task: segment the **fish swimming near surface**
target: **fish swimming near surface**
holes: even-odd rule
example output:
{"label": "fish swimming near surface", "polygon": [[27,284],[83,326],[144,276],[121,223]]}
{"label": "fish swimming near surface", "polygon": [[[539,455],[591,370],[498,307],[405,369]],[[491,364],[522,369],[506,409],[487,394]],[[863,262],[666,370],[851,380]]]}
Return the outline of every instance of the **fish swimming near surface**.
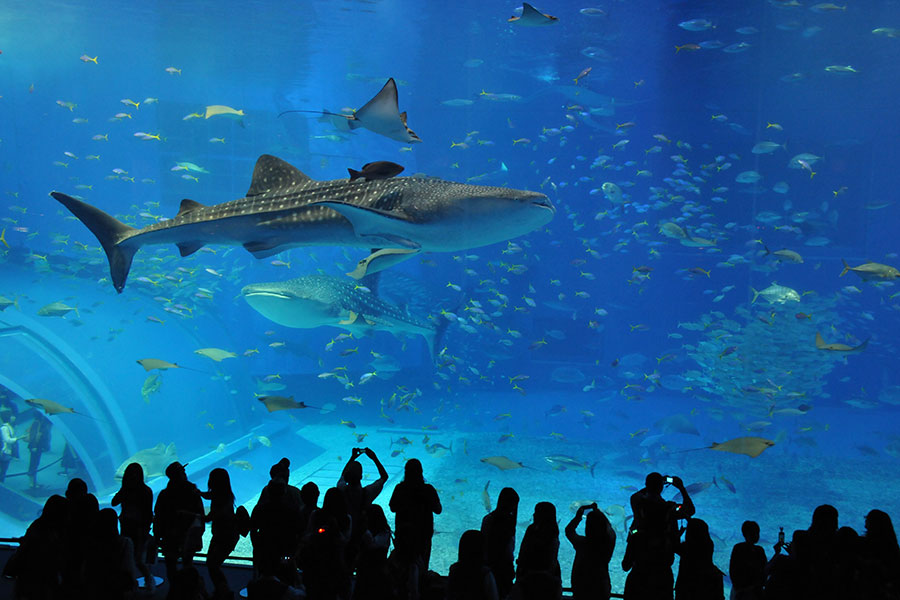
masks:
{"label": "fish swimming near surface", "polygon": [[795,290],[788,287],[779,285],[774,281],[770,286],[760,291],[758,291],[751,287],[752,295],[751,305],[760,297],[772,304],[784,304],[789,301],[800,302],[800,294]]}
{"label": "fish swimming near surface", "polygon": [[392,77],[385,84],[380,92],[362,107],[351,114],[343,114],[326,111],[290,110],[280,113],[279,117],[287,113],[315,113],[325,115],[340,131],[349,131],[361,127],[394,140],[406,143],[417,143],[423,141],[407,125],[407,114],[399,112],[397,84]]}
{"label": "fish swimming near surface", "polygon": [[121,480],[125,470],[128,465],[133,462],[140,464],[143,470],[146,479],[162,476],[167,466],[174,462],[178,461],[177,451],[174,443],[164,444],[162,442],[151,448],[145,449],[139,451],[124,461],[117,469],[115,474],[115,478]]}
{"label": "fish swimming near surface", "polygon": [[844,276],[847,272],[851,271],[857,274],[862,280],[867,281],[878,279],[892,280],[900,277],[900,271],[894,267],[878,263],[870,262],[865,263],[856,267],[851,267],[846,261],[842,259],[843,269],[839,276]]}
{"label": "fish swimming near surface", "polygon": [[556,210],[544,194],[506,188],[470,185],[428,178],[399,177],[373,181],[315,181],[291,165],[269,154],[258,159],[246,197],[208,207],[192,200],[182,200],[177,216],[136,230],[95,207],[58,191],[50,193],[95,234],[107,255],[113,285],[120,293],[124,288],[135,253],[144,245],[174,243],[182,256],[190,256],[208,243],[241,245],[257,258],[266,258],[292,247],[326,245],[362,247],[373,251],[359,276],[386,268],[421,252],[455,252],[492,244],[523,235],[550,222]]}
{"label": "fish swimming near surface", "polygon": [[414,316],[399,306],[381,299],[375,294],[352,280],[325,275],[308,275],[286,281],[250,284],[242,288],[242,294],[250,306],[267,318],[283,326],[305,329],[327,326],[339,327],[357,335],[370,333],[374,331],[386,331],[394,335],[403,334],[420,335],[424,337],[433,356],[442,333],[449,321],[443,319],[438,322]]}

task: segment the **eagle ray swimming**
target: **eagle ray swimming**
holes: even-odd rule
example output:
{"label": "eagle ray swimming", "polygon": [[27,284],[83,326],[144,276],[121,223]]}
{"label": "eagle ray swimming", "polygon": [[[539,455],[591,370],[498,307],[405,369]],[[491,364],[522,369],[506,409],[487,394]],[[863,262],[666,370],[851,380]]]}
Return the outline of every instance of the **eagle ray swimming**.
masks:
{"label": "eagle ray swimming", "polygon": [[[332,245],[363,247],[373,251],[359,276],[377,271],[421,252],[456,252],[507,240],[538,228],[550,221],[556,210],[544,194],[506,188],[471,185],[428,178],[400,177],[372,181],[348,180],[315,181],[289,164],[271,155],[261,155],[256,164],[250,188],[245,197],[209,207],[185,198],[176,217],[136,230],[99,209],[61,192],[50,193],[95,234],[107,255],[113,285],[118,292],[123,291],[135,252],[143,245],[175,243],[183,257],[194,253],[207,243],[241,245],[259,259],[299,246]],[[401,249],[397,252],[374,256],[383,249]]]}
{"label": "eagle ray swimming", "polygon": [[407,125],[407,113],[399,113],[398,94],[397,86],[393,78],[389,78],[380,92],[362,107],[351,115],[322,111],[290,110],[280,113],[279,117],[284,114],[297,112],[321,114],[328,117],[338,130],[349,131],[361,127],[394,140],[406,143],[415,143],[423,141]]}
{"label": "eagle ray swimming", "polygon": [[309,329],[324,326],[339,327],[357,335],[377,331],[386,331],[394,335],[405,333],[424,336],[433,357],[444,327],[450,322],[442,319],[440,326],[431,321],[410,314],[397,305],[385,301],[350,280],[326,275],[308,275],[286,281],[249,284],[242,289],[242,294],[250,306],[268,319],[286,327]]}

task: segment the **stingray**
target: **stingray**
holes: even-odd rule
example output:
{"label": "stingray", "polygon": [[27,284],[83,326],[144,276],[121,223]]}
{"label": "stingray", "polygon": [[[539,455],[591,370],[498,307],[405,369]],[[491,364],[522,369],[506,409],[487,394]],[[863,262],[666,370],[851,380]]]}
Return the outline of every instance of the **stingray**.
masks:
{"label": "stingray", "polygon": [[557,17],[542,13],[527,2],[523,2],[521,16],[513,16],[508,19],[508,22],[527,27],[543,26],[553,24],[559,21]]}
{"label": "stingray", "polygon": [[820,333],[816,332],[815,344],[817,349],[829,351],[844,352],[862,352],[866,347],[869,340],[867,339],[857,346],[850,346],[845,344],[833,342],[834,343],[826,343]]}
{"label": "stingray", "polygon": [[737,454],[743,454],[753,458],[758,457],[764,450],[775,445],[774,441],[758,437],[749,436],[745,437],[740,437],[720,443],[713,442],[710,446],[677,451],[675,452],[686,452],[706,449],[710,449]]}
{"label": "stingray", "polygon": [[136,362],[142,366],[148,372],[155,369],[162,370],[177,368],[201,372],[205,372],[188,367],[184,367],[180,365],[159,359],[151,358],[146,358],[144,359],[138,359]]}
{"label": "stingray", "polygon": [[[295,401],[293,396],[288,397],[271,395],[273,396],[261,396],[257,399],[265,405],[269,412],[273,412],[281,410],[295,409],[312,408],[316,409],[317,407],[306,404],[301,401]],[[319,408],[320,412],[325,409]]]}
{"label": "stingray", "polygon": [[46,415],[54,415],[63,413],[78,414],[73,408],[66,407],[54,401],[45,399],[33,398],[35,399],[24,399],[25,403],[33,407],[43,409]]}
{"label": "stingray", "polygon": [[407,125],[407,112],[399,113],[397,86],[394,79],[390,78],[379,93],[361,108],[351,115],[323,111],[291,110],[280,113],[279,117],[287,113],[297,112],[322,114],[332,117],[333,121],[342,124],[340,117],[346,120],[349,130],[361,127],[394,140],[406,143],[414,143],[423,141]]}

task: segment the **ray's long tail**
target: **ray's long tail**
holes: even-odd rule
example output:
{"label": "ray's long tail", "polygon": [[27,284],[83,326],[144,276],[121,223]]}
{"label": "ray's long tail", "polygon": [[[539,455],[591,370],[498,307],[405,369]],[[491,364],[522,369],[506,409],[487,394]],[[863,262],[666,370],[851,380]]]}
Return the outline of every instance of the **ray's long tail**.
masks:
{"label": "ray's long tail", "polygon": [[123,223],[101,210],[77,199],[59,192],[51,192],[51,196],[63,205],[89,229],[96,237],[105,251],[109,263],[112,282],[117,292],[121,293],[125,285],[134,255],[139,247],[123,246],[119,243],[133,228]]}

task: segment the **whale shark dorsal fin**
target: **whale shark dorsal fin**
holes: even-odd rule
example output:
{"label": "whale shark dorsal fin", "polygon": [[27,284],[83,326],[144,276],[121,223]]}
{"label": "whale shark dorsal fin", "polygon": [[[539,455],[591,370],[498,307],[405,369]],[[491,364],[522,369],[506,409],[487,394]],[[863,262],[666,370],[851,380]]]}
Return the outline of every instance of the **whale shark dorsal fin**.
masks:
{"label": "whale shark dorsal fin", "polygon": [[300,185],[312,181],[310,177],[286,162],[272,155],[264,154],[259,157],[255,166],[250,187],[246,195],[248,197],[264,194],[271,191],[284,189],[296,185]]}
{"label": "whale shark dorsal fin", "polygon": [[183,199],[181,202],[178,213],[176,214],[176,218],[181,216],[187,213],[201,208],[205,208],[205,205],[190,199]]}

